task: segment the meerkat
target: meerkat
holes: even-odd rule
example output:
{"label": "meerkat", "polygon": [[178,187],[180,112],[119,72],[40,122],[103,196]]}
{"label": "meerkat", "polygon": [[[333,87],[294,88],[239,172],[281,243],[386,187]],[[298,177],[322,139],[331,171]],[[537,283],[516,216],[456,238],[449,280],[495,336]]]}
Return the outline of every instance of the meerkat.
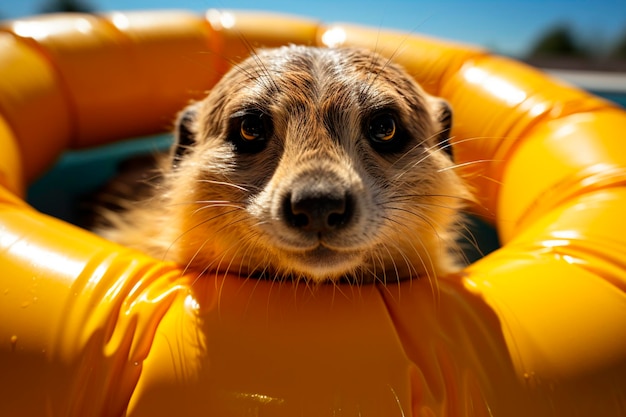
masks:
{"label": "meerkat", "polygon": [[371,51],[355,48],[334,48],[289,46],[258,51],[228,71],[203,100],[189,105],[178,117],[175,142],[169,154],[161,160],[161,177],[148,198],[125,205],[125,211],[105,213],[107,225],[97,230],[105,237],[159,258],[174,261],[199,272],[232,273],[240,276],[283,280],[384,282],[448,274],[460,266],[454,243],[459,234],[460,210],[471,197],[468,188],[455,170],[448,143],[452,119],[451,107],[443,100],[427,94],[402,67]]}

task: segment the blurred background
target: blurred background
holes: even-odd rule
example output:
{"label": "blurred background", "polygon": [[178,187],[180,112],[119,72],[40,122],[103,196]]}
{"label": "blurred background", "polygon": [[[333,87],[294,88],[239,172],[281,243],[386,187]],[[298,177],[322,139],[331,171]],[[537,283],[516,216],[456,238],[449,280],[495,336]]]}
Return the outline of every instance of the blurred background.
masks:
{"label": "blurred background", "polygon": [[259,10],[304,16],[329,23],[346,22],[376,27],[403,30],[483,46],[497,53],[516,58],[545,69],[558,77],[626,106],[626,0],[378,0],[329,0],[303,1],[279,0],[20,0],[0,2],[0,19],[11,19],[38,14],[62,11],[89,12],[158,9],[185,9],[201,13],[209,8]]}
{"label": "blurred background", "polygon": [[11,19],[36,14],[59,11],[100,11],[178,8],[201,12],[209,8],[226,8],[273,11],[306,16],[328,22],[344,21],[378,27],[401,29],[484,46],[498,53],[547,65],[598,70],[626,71],[626,0],[435,0],[350,0],[346,1],[330,0],[302,1],[272,0],[43,0],[20,0],[0,2],[0,18]]}
{"label": "blurred background", "polygon": [[0,19],[11,19],[37,14],[64,11],[87,12],[175,8],[201,12],[210,8],[260,10],[304,16],[326,22],[347,22],[419,33],[484,46],[497,53],[523,60],[533,65],[550,70],[557,76],[626,106],[626,0],[381,0],[375,2],[371,0],[320,0],[314,1],[266,0],[20,0],[0,3]]}

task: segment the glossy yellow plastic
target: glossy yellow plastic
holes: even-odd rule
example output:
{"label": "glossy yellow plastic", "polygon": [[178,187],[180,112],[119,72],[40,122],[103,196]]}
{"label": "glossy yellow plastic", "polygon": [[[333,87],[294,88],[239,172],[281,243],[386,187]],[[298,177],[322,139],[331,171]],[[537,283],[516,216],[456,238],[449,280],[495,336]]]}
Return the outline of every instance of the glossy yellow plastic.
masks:
{"label": "glossy yellow plastic", "polygon": [[[555,81],[526,66],[473,47],[401,33],[344,25],[330,25],[286,16],[209,11],[204,17],[185,12],[164,11],[99,15],[58,15],[3,22],[0,32],[0,415],[15,416],[420,416],[617,416],[626,413],[626,147],[626,113],[602,100]],[[233,276],[202,276],[120,246],[35,211],[21,200],[25,185],[42,173],[63,149],[89,146],[168,129],[178,109],[210,88],[226,69],[256,47],[284,44],[361,45],[392,55],[432,93],[447,98],[455,110],[454,152],[479,197],[475,210],[497,226],[504,246],[459,274],[392,285],[359,287],[260,282]]]}

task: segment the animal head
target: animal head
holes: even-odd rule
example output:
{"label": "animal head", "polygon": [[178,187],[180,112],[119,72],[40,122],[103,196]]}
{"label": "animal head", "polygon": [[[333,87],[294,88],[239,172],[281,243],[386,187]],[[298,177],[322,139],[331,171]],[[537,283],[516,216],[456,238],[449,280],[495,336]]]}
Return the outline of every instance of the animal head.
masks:
{"label": "animal head", "polygon": [[449,106],[441,99],[428,95],[402,68],[381,56],[363,49],[334,49],[291,46],[258,52],[229,71],[203,101],[191,105],[180,115],[177,140],[171,154],[171,167],[166,177],[168,206],[180,211],[172,240],[177,261],[205,270],[220,270],[278,278],[305,278],[316,281],[343,278],[359,281],[388,280],[436,274],[448,270],[452,263],[447,252],[453,242],[458,210],[469,193],[454,171],[448,140],[452,117]]}

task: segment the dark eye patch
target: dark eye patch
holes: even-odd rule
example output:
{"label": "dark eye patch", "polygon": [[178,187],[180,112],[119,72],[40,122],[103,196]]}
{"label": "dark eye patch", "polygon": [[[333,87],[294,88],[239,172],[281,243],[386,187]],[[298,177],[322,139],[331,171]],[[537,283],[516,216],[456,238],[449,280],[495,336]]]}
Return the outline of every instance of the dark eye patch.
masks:
{"label": "dark eye patch", "polygon": [[173,153],[173,157],[172,166],[177,167],[180,162],[195,142],[195,136],[191,129],[191,127],[194,121],[196,113],[195,108],[189,107],[180,115],[177,123]]}
{"label": "dark eye patch", "polygon": [[438,136],[438,143],[441,149],[443,150],[452,158],[454,157],[452,148],[450,140],[450,136],[453,123],[453,114],[452,110],[450,106],[446,101],[442,101],[439,111],[438,119],[441,125],[442,129]]}

